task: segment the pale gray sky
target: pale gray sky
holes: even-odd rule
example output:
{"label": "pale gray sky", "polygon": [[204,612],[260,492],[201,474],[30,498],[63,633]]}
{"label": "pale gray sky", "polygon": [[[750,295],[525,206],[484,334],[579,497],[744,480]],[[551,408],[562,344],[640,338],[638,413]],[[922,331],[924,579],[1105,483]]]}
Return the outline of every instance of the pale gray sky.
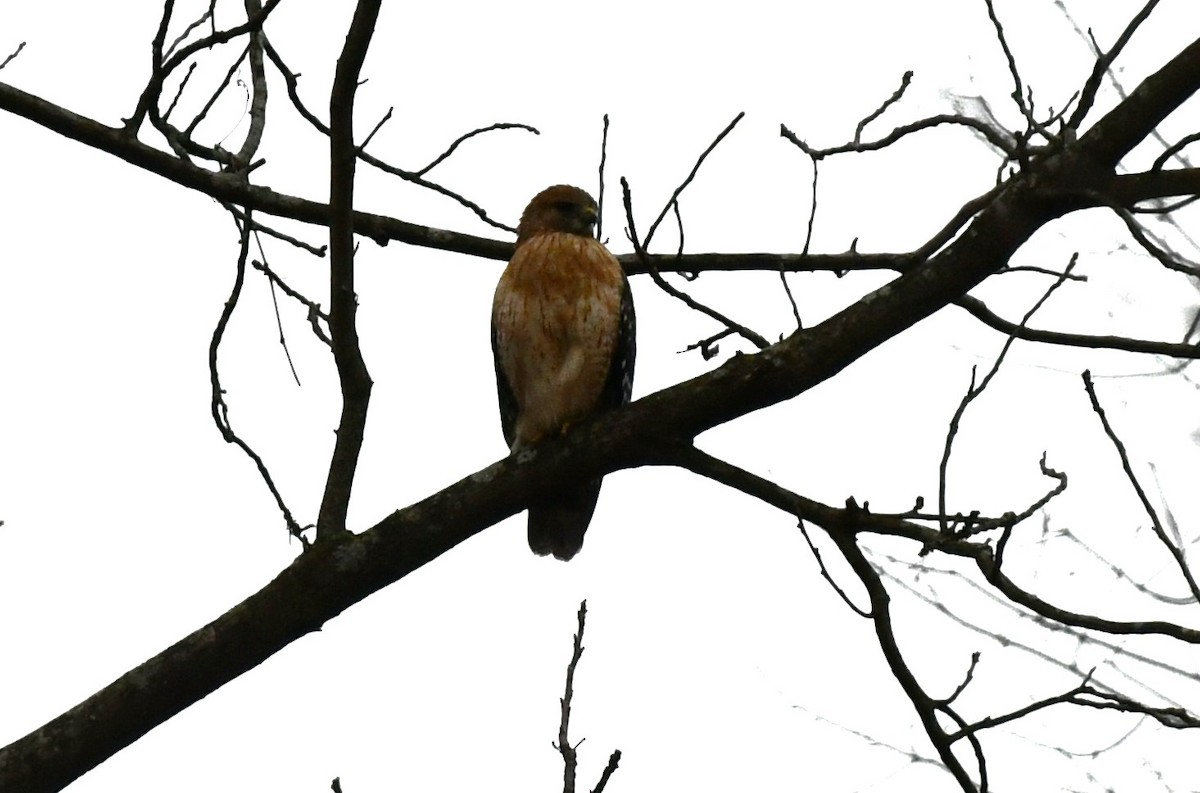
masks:
{"label": "pale gray sky", "polygon": [[[489,530],[357,606],[157,729],[77,782],[71,791],[324,791],[338,775],[347,793],[391,790],[556,789],[562,763],[551,747],[578,602],[586,596],[590,614],[571,730],[581,745],[580,786],[590,789],[614,747],[625,753],[609,790],[955,790],[948,773],[904,754],[935,755],[864,621],[854,616],[824,581],[792,518],[677,469],[637,469],[609,477],[582,554],[567,566],[529,554],[522,515]],[[0,746],[25,734],[232,606],[274,577],[298,552],[247,458],[221,440],[208,414],[207,343],[233,279],[237,232],[216,202],[6,114],[0,114],[7,237],[0,269],[0,370],[8,375],[0,437]],[[564,181],[595,190],[602,113],[611,114],[606,232],[614,251],[625,252],[617,177],[631,179],[639,218],[652,218],[716,133],[741,109],[749,113],[682,198],[689,251],[798,251],[803,246],[811,165],[777,133],[781,122],[819,146],[838,143],[914,69],[910,94],[872,129],[952,109],[952,97],[985,96],[1007,125],[1018,124],[1007,70],[981,2],[741,3],[686,11],[672,2],[559,3],[386,5],[364,71],[357,124],[364,131],[395,105],[371,152],[405,168],[423,164],[463,131],[502,120],[533,124],[542,135],[506,130],[471,142],[431,174],[511,224],[539,188]],[[1045,490],[1038,457],[1073,477],[1051,518],[1171,594],[1181,592],[1090,410],[1077,374],[1089,366],[1147,481],[1152,461],[1183,531],[1196,527],[1196,389],[1184,379],[1126,377],[1162,370],[1161,360],[1016,346],[1008,367],[966,418],[951,477],[952,509],[1019,510]],[[487,321],[499,263],[364,240],[357,260],[362,348],[376,385],[350,520],[356,530],[502,457]],[[1004,340],[959,311],[943,311],[801,398],[709,432],[701,445],[805,495],[838,505],[851,495],[881,511],[903,511],[921,494],[933,505],[945,427],[976,365],[984,372]],[[302,309],[278,296],[300,388],[291,381],[265,280],[252,274],[220,359],[233,424],[265,458],[302,523],[315,515],[338,409],[331,357],[309,334]],[[885,152],[824,163],[814,251],[897,251],[915,247],[994,180],[997,155],[964,131],[936,130]],[[0,56],[29,41],[0,79],[112,126],[131,112],[146,76],[159,5],[45,1],[0,9]],[[1174,790],[1196,788],[1195,736],[1142,726],[1121,747],[1095,759],[1061,755],[1040,743],[1086,754],[1129,733],[1136,718],[1060,708],[988,743],[995,789],[1103,789],[1149,789],[1158,771]],[[1038,318],[1042,326],[1177,339],[1195,290],[1131,252],[1117,222],[1090,212],[1043,230],[1018,262],[1059,269],[1077,249],[1090,284],[1064,286]],[[961,705],[976,719],[1067,689],[1078,678],[947,620],[896,584],[897,631],[923,684],[949,695],[977,649],[984,657]],[[1150,699],[1113,664],[1194,711],[1196,683],[1019,623],[963,582],[910,571],[917,549],[880,540],[872,549],[904,558],[893,574],[981,623]],[[1024,74],[1041,104],[1060,108],[1090,70],[1090,53],[1054,3],[997,2]],[[636,277],[639,330],[635,399],[717,366],[679,351],[715,328]],[[320,116],[353,4],[286,1],[267,29]],[[1072,606],[1141,619],[1145,610],[1106,601],[1117,585],[1074,544],[1045,541],[1034,520],[1017,543],[1030,584]],[[291,113],[281,82],[275,79],[258,183],[321,201],[327,197],[326,142]],[[502,238],[455,203],[360,167],[359,207],[415,222]],[[706,276],[687,287],[772,338],[790,331],[790,309],[774,275]],[[1130,46],[1123,78],[1132,86],[1195,36],[1190,0],[1167,0]],[[891,277],[812,275],[791,278],[806,323],[817,322]],[[265,255],[288,281],[320,299],[326,263],[271,240]],[[1016,274],[977,293],[1018,318],[1049,282]],[[1108,45],[1141,3],[1078,3],[1071,10]],[[209,134],[239,143],[245,112],[240,100],[217,107]],[[320,245],[320,228],[285,226]],[[207,4],[179,3],[180,21]],[[674,249],[669,225],[657,244]]]}

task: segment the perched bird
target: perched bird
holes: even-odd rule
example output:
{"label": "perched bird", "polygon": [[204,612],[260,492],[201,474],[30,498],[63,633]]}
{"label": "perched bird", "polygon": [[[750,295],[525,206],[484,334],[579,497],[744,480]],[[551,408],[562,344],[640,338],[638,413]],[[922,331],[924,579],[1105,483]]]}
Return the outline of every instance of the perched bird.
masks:
{"label": "perched bird", "polygon": [[[531,200],[520,220],[515,251],[497,285],[493,303],[491,333],[503,435],[512,452],[531,447],[582,419],[629,402],[635,359],[635,316],[630,288],[620,263],[593,234],[599,211],[591,195],[576,187],[560,185],[545,189]],[[603,483],[601,477],[571,488],[540,494],[528,510],[528,540],[533,553],[569,560],[580,550]]]}

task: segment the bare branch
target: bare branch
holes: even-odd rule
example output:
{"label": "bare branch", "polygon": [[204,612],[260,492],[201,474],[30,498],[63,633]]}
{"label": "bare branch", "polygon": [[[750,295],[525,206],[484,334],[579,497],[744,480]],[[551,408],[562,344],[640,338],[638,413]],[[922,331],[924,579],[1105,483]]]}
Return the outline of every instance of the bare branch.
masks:
{"label": "bare branch", "polygon": [[[968,406],[984,392],[998,372],[1009,350],[1016,339],[1016,335],[1008,335],[992,367],[976,387],[974,367],[972,371],[971,384],[959,404],[949,423],[945,440],[943,453],[939,468],[939,476],[938,511],[942,518],[941,530],[947,534],[951,529],[945,521],[947,510],[947,473],[954,441],[957,435],[961,420]],[[1024,316],[1018,326],[1023,328],[1037,311],[1062,284],[1074,268],[1078,260],[1078,253],[1074,253],[1071,257],[1063,273],[1045,292]]]}
{"label": "bare branch", "polygon": [[261,456],[245,441],[234,432],[228,417],[228,407],[224,398],[225,391],[221,385],[218,368],[218,353],[226,328],[239,299],[244,281],[251,229],[249,223],[241,223],[240,242],[235,281],[213,333],[209,349],[209,368],[211,388],[211,415],[224,440],[237,446],[253,461],[260,475],[276,502],[284,518],[287,529],[307,549],[308,543],[302,530],[283,499]]}
{"label": "bare branch", "polygon": [[1188,360],[1200,358],[1200,345],[1183,343],[1160,342],[1115,336],[1096,336],[1043,330],[1024,327],[1003,318],[991,311],[984,302],[969,295],[957,299],[955,303],[989,326],[1012,337],[1043,343],[1094,349],[1109,349],[1173,357]]}
{"label": "bare branch", "polygon": [[1195,601],[1200,604],[1200,589],[1192,573],[1182,550],[1167,535],[1161,521],[1132,469],[1125,447],[1108,420],[1107,416],[1096,395],[1090,372],[1085,370],[1082,375],[1083,382],[1093,409],[1101,421],[1105,433],[1109,438],[1118,454],[1124,471],[1148,516],[1155,534],[1175,561]]}
{"label": "bare branch", "polygon": [[605,242],[603,231],[605,188],[605,171],[607,159],[607,148],[609,125],[609,116],[605,112],[603,119],[600,159],[598,169],[598,180],[597,203],[598,208],[597,217],[596,236],[601,242]]}
{"label": "bare branch", "polygon": [[900,100],[909,86],[914,75],[914,71],[908,70],[903,75],[899,87],[873,111],[861,120],[856,127],[853,142],[857,144],[861,142],[861,135],[867,125],[881,116],[887,109]]}
{"label": "bare branch", "polygon": [[960,115],[940,114],[897,127],[883,137],[873,141],[848,143],[824,149],[813,147],[800,138],[785,125],[781,125],[781,136],[799,148],[816,161],[837,154],[854,152],[858,153],[883,149],[911,134],[946,124],[964,126],[976,132],[996,148],[1016,158],[1016,151],[1010,138],[1002,135],[985,122],[969,117]]}
{"label": "bare branch", "polygon": [[617,768],[621,757],[621,750],[614,750],[610,757],[608,762],[595,788],[593,788],[592,793],[602,793],[612,775]]}
{"label": "bare branch", "polygon": [[740,112],[714,139],[704,151],[700,154],[687,177],[677,186],[658,216],[651,225],[642,243],[643,248],[648,249],[658,227],[684,190],[693,181],[704,161],[745,116],[745,112]]}
{"label": "bare branch", "polygon": [[540,136],[540,131],[535,127],[521,123],[500,122],[476,129],[462,135],[450,144],[448,148],[432,160],[429,164],[413,173],[417,176],[423,176],[429,171],[450,157],[463,142],[477,136],[488,132],[497,130],[518,129],[527,131]]}
{"label": "bare branch", "polygon": [[359,76],[375,27],[382,0],[359,0],[336,69],[330,102],[330,299],[329,328],[342,397],[342,410],[317,523],[317,543],[348,532],[346,518],[364,434],[372,384],[360,347],[356,322],[357,296],[355,291],[353,198],[357,152],[353,131],[353,111]]}
{"label": "bare branch", "polygon": [[199,17],[187,26],[184,30],[171,44],[167,49],[165,53],[166,57],[170,57],[187,37],[196,29],[206,21],[213,20],[215,26],[215,10],[216,0],[210,0],[208,9]]}
{"label": "bare branch", "polygon": [[1078,129],[1092,108],[1101,83],[1105,74],[1109,72],[1114,61],[1123,49],[1139,26],[1146,20],[1160,0],[1148,0],[1145,6],[1134,16],[1118,38],[1111,49],[1098,55],[1097,59],[1080,95],[1080,99],[1073,114],[1067,122],[1068,127]]}
{"label": "bare branch", "polygon": [[560,722],[557,743],[553,745],[562,755],[564,767],[564,778],[563,793],[574,793],[575,787],[577,763],[576,748],[570,743],[569,734],[570,707],[573,694],[573,683],[575,671],[583,651],[582,638],[584,632],[586,616],[586,599],[580,605],[577,615],[578,627],[574,635],[572,655],[567,667],[564,696],[560,700]]}
{"label": "bare branch", "polygon": [[[359,159],[389,174],[431,190],[452,199],[473,212],[483,221],[491,226],[515,233],[515,228],[492,219],[483,208],[461,195],[425,178],[417,173],[395,167],[360,149],[356,152]],[[264,41],[264,47],[267,55],[279,70],[285,81],[289,97],[293,105],[305,120],[324,135],[330,135],[330,128],[312,113],[303,103],[298,94],[298,75],[290,71],[276,50],[270,45],[269,41]],[[500,258],[509,259],[511,255],[511,249],[508,254]]]}
{"label": "bare branch", "polygon": [[22,41],[13,52],[3,59],[0,63],[0,69],[4,68],[20,54],[26,46],[28,42]]}
{"label": "bare branch", "polygon": [[[761,349],[765,349],[769,344],[766,339],[749,328],[736,322],[717,311],[697,301],[665,281],[651,262],[644,259],[648,271],[657,286],[689,307],[714,319],[730,330],[737,333]],[[644,242],[638,239],[633,213],[631,191],[627,180],[623,176],[620,181],[623,193],[623,199],[629,236],[637,254],[644,256]]]}

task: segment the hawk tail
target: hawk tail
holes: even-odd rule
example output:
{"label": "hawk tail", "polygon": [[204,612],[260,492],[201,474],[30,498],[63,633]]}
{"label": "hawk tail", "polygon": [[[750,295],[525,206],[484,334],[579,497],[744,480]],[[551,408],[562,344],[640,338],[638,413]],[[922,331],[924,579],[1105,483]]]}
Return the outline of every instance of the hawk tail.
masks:
{"label": "hawk tail", "polygon": [[598,478],[576,488],[556,494],[531,505],[528,511],[528,540],[531,550],[539,556],[553,554],[558,560],[567,561],[574,557],[582,547],[584,536],[596,506],[602,480]]}

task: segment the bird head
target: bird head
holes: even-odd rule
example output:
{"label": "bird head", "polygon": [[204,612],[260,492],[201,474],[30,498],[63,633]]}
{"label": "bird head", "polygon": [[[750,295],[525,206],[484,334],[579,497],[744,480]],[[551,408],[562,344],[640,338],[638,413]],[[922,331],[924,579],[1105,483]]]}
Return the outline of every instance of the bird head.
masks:
{"label": "bird head", "polygon": [[595,201],[585,190],[569,185],[557,185],[545,189],[534,197],[523,212],[518,228],[518,245],[525,240],[540,233],[551,232],[562,232],[593,238],[599,210]]}

